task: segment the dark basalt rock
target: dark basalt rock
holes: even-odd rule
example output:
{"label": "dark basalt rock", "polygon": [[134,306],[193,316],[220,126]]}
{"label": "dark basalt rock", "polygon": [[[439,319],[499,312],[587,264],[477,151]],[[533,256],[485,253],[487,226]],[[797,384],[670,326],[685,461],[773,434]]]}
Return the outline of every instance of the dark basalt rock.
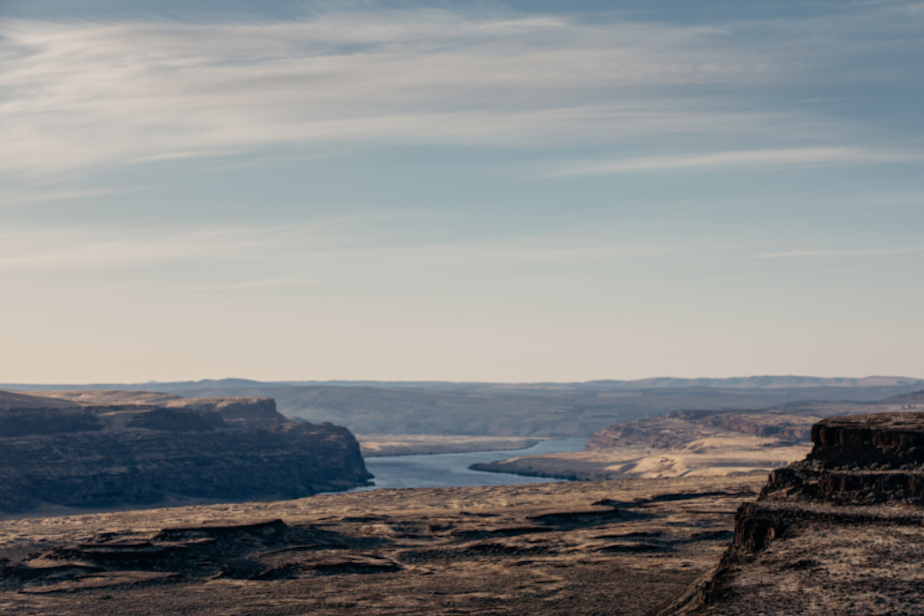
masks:
{"label": "dark basalt rock", "polygon": [[176,432],[205,432],[225,427],[225,422],[219,413],[213,411],[201,412],[158,408],[147,412],[140,413],[127,424],[129,428],[142,428],[153,430]]}
{"label": "dark basalt rock", "polygon": [[184,409],[204,413],[217,413],[225,422],[234,423],[259,424],[264,425],[288,421],[285,417],[278,413],[275,400],[263,397],[220,397],[216,398],[199,398],[185,399],[168,402],[166,406],[172,409]]}
{"label": "dark basalt rock", "polygon": [[924,414],[911,412],[905,413],[885,413],[866,415],[857,415],[829,418],[815,424],[812,428],[812,440],[815,445],[815,452],[847,445],[858,445],[865,447],[908,449],[924,445]]}
{"label": "dark basalt rock", "polygon": [[[313,575],[387,573],[402,570],[402,565],[376,554],[354,550],[336,533],[309,527],[289,526],[281,518],[243,523],[220,523],[167,528],[141,539],[109,534],[98,536],[94,542],[60,546],[30,556],[27,562],[0,561],[0,587],[21,589],[29,583],[33,590],[55,591],[54,585],[64,581],[75,582],[89,575],[99,574],[117,576],[157,572],[188,578],[223,578],[267,581]],[[346,552],[332,554],[326,551],[334,549]],[[141,575],[139,582],[152,578]]]}
{"label": "dark basalt rock", "polygon": [[346,428],[288,421],[276,412],[274,401],[265,398],[167,401],[167,408],[152,405],[76,406],[49,408],[0,409],[0,513],[23,513],[47,505],[102,508],[130,505],[150,505],[173,499],[223,501],[299,498],[323,491],[335,491],[366,484],[372,476],[366,471],[356,439]]}
{"label": "dark basalt rock", "polygon": [[[884,413],[829,418],[812,425],[813,450],[805,459],[772,473],[757,502],[743,504],[736,513],[733,541],[711,576],[701,579],[655,614],[681,614],[712,613],[719,604],[744,605],[747,599],[736,594],[734,580],[753,563],[772,542],[787,538],[792,529],[814,529],[851,528],[858,534],[877,526],[920,528],[921,518],[917,511],[893,505],[924,505],[924,413]],[[813,571],[824,565],[810,558],[786,564],[785,570]],[[790,607],[779,613],[797,613],[800,608]]]}
{"label": "dark basalt rock", "polygon": [[924,504],[924,413],[884,413],[871,415],[857,415],[825,419],[812,427],[813,450],[806,459],[772,473],[761,495],[762,499],[791,499],[848,504],[870,504],[890,502],[908,504]]}
{"label": "dark basalt rock", "polygon": [[33,435],[44,435],[96,431],[103,430],[105,426],[98,416],[90,410],[80,408],[76,409],[64,408],[20,408],[0,410],[0,438]]}

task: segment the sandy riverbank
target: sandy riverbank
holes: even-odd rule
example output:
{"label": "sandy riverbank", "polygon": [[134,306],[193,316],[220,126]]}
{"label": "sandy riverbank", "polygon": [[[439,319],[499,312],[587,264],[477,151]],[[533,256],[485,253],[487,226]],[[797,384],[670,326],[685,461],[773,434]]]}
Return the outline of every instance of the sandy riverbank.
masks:
{"label": "sandy riverbank", "polygon": [[384,457],[389,456],[439,454],[526,449],[550,438],[495,437],[456,435],[403,435],[367,434],[357,436],[364,457]]}
{"label": "sandy riverbank", "polygon": [[504,461],[473,465],[476,470],[544,477],[554,477],[575,480],[602,480],[632,478],[647,479],[695,476],[720,476],[759,471],[764,473],[803,458],[811,449],[810,445],[782,445],[775,439],[739,435],[732,437],[716,437],[694,441],[682,448],[667,449],[638,446],[586,451],[515,457]]}

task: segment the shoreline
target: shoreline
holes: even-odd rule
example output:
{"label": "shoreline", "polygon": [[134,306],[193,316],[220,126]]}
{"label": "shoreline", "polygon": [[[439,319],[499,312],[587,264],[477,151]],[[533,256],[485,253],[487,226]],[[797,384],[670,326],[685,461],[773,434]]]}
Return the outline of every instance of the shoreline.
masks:
{"label": "shoreline", "polygon": [[515,456],[506,460],[474,463],[467,468],[474,471],[512,474],[527,477],[551,478],[572,481],[601,481],[638,478],[646,479],[717,476],[726,476],[755,473],[768,473],[802,458],[812,449],[807,444],[790,445],[777,442],[773,439],[743,436],[733,438],[715,439],[706,448],[703,440],[697,441],[700,447],[658,448],[643,446],[631,446],[548,454]]}
{"label": "shoreline", "polygon": [[436,455],[460,453],[472,453],[515,450],[525,450],[547,441],[558,440],[564,437],[490,437],[459,435],[357,435],[363,459],[393,457],[413,455]]}

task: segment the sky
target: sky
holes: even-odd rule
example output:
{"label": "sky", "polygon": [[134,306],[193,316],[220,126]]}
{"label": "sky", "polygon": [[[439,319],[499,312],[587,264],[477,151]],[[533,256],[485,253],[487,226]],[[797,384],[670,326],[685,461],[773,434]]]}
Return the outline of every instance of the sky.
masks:
{"label": "sky", "polygon": [[0,383],[142,382],[234,377],[268,380],[427,380],[523,382],[777,374],[924,377],[924,115],[924,1],[736,1],[716,0],[439,2],[178,0],[0,0]]}

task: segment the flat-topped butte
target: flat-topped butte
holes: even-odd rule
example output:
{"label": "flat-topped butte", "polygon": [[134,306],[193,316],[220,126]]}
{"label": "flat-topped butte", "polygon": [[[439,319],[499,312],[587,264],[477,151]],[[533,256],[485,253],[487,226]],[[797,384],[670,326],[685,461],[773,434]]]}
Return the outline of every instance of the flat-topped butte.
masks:
{"label": "flat-topped butte", "polygon": [[290,421],[276,411],[274,400],[265,397],[186,399],[147,392],[77,392],[55,392],[55,398],[2,393],[0,404],[0,515],[23,515],[64,508],[108,509],[188,502],[215,502],[273,498],[296,498],[324,491],[340,490],[366,484],[372,476],[366,471],[356,439],[346,428]]}

